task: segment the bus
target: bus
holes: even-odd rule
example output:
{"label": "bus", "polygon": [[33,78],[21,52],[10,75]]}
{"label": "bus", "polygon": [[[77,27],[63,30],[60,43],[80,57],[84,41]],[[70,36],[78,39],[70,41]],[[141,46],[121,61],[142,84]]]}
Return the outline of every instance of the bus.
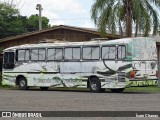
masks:
{"label": "bus", "polygon": [[140,80],[157,80],[157,58],[156,43],[152,38],[142,37],[136,38],[127,38],[114,40],[96,39],[86,42],[68,42],[50,43],[28,44],[12,47],[8,48],[3,51],[3,56],[2,85],[17,85],[22,90],[26,90],[30,87],[39,87],[43,90],[46,90],[50,87],[60,87],[85,88],[89,88],[91,92],[98,92],[105,91],[105,89],[109,89],[113,92],[122,92],[126,87],[130,87],[133,81]]}

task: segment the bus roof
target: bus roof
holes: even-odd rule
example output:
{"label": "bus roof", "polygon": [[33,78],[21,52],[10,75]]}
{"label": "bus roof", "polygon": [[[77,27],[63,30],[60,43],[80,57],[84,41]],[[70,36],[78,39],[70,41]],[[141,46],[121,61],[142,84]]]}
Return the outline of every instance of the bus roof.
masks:
{"label": "bus roof", "polygon": [[51,43],[47,43],[31,44],[27,44],[11,47],[7,48],[3,51],[13,50],[20,49],[39,48],[55,47],[59,47],[64,46],[64,47],[69,46],[88,46],[103,45],[110,45],[114,44],[112,45],[117,44],[117,45],[120,44],[127,44],[131,41],[135,39],[150,39],[152,38],[142,37],[139,37],[135,38],[126,38],[120,39],[110,40],[106,39],[106,42],[104,38],[102,41],[102,38],[98,39],[97,37],[94,41],[92,38],[92,41],[78,42],[61,42]]}

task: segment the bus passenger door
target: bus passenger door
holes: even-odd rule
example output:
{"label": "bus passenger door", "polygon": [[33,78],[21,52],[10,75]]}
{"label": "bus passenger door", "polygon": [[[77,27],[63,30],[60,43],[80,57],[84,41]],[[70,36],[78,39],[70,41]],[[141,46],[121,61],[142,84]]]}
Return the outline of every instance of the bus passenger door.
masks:
{"label": "bus passenger door", "polygon": [[14,69],[14,52],[5,52],[4,55],[3,65],[3,69]]}

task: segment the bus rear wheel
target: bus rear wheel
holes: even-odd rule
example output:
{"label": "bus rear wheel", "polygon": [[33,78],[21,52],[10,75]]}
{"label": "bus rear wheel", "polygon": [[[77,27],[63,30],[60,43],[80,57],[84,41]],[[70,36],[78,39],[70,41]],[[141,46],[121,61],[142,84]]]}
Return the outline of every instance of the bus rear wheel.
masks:
{"label": "bus rear wheel", "polygon": [[19,79],[19,83],[18,83],[20,91],[21,90],[27,90],[28,88],[27,84],[27,80],[23,77],[20,77]]}
{"label": "bus rear wheel", "polygon": [[91,92],[98,93],[101,91],[101,84],[98,78],[94,77],[90,79],[89,82],[89,87]]}
{"label": "bus rear wheel", "polygon": [[120,88],[118,89],[111,89],[111,92],[115,93],[119,93],[123,92],[125,88]]}
{"label": "bus rear wheel", "polygon": [[48,90],[50,88],[48,87],[40,87],[41,90]]}

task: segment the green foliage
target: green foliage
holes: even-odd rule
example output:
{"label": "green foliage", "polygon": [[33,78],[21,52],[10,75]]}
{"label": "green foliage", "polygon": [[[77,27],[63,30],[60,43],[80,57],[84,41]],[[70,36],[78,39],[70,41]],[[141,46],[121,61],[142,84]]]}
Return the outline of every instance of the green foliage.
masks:
{"label": "green foliage", "polygon": [[[39,19],[37,15],[32,15],[28,18],[25,16],[20,15],[19,10],[14,7],[16,6],[12,5],[11,5],[7,3],[1,3],[0,1],[0,39],[6,37],[18,35],[26,32],[35,31],[33,30],[38,30],[39,23],[38,20]],[[46,28],[50,27],[49,22],[49,21],[46,17],[42,17],[42,28]]]}
{"label": "green foliage", "polygon": [[[108,31],[110,31],[113,33],[117,32],[115,31],[119,31],[122,33],[126,32],[127,34],[128,27],[132,27],[130,28],[135,32],[136,37],[138,32],[144,34],[144,36],[148,36],[151,31],[153,31],[153,35],[158,34],[158,27],[160,24],[160,20],[159,22],[158,15],[159,15],[157,11],[159,9],[160,11],[160,0],[96,0],[91,9],[91,18],[97,26],[101,32],[103,34],[104,34]],[[127,19],[128,17],[132,19],[129,21],[130,26],[127,26]],[[130,13],[130,17],[129,14],[126,13]]]}
{"label": "green foliage", "polygon": [[[38,15],[31,15],[28,19],[26,25],[27,23],[27,31],[32,31],[40,29],[39,28],[39,19]],[[49,27],[49,23],[48,25],[49,22],[49,19],[46,17],[42,17],[42,28],[48,28]]]}
{"label": "green foliage", "polygon": [[10,32],[10,28],[11,22],[12,24],[14,20],[13,17],[18,17],[19,16],[19,12],[18,11],[15,7],[15,6],[7,4],[8,3],[0,3],[0,38],[2,38],[10,35],[8,33]]}
{"label": "green foliage", "polygon": [[2,74],[0,70],[0,87],[2,84]]}

